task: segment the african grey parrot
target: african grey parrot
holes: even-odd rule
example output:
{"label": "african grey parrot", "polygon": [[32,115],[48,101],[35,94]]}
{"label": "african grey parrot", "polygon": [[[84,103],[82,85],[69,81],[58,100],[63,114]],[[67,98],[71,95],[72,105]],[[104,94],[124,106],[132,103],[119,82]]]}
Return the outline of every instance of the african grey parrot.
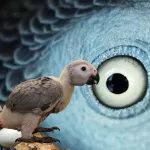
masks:
{"label": "african grey parrot", "polygon": [[0,115],[0,123],[2,127],[7,128],[20,130],[22,134],[21,138],[16,139],[16,141],[21,142],[45,142],[43,143],[60,141],[51,137],[47,138],[39,138],[32,135],[35,132],[39,132],[51,131],[59,128],[55,127],[46,129],[44,128],[38,127],[39,123],[43,122],[49,114],[57,113],[65,109],[69,103],[71,99],[72,95],[74,91],[74,86],[82,86],[85,84],[93,85],[91,84],[98,84],[99,80],[99,75],[96,69],[93,65],[88,62],[84,60],[77,60],[68,64],[64,69],[58,78],[54,77],[43,77],[25,81],[16,86],[15,88],[9,96],[3,109]]}

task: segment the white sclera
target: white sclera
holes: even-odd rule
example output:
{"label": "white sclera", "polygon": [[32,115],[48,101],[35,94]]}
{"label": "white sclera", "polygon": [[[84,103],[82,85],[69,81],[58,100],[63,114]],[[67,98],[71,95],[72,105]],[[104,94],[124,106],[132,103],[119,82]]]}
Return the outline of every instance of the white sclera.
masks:
{"label": "white sclera", "polygon": [[[119,108],[124,107],[126,107],[140,100],[144,93],[147,85],[147,77],[146,72],[141,64],[142,63],[140,63],[131,57],[123,57],[119,56],[121,57],[115,57],[108,60],[101,65],[98,69],[98,70],[100,77],[100,81],[98,85],[94,85],[93,88],[98,99],[105,104],[111,107]],[[124,92],[120,94],[116,94],[111,92],[107,87],[106,82],[107,84],[107,80],[111,75],[116,74],[116,73],[121,74],[127,78],[128,82],[129,85],[127,90]]]}
{"label": "white sclera", "polygon": [[21,132],[20,132],[16,130],[3,128],[3,129],[0,130],[0,145],[4,146],[5,148],[6,145],[15,144],[15,141],[16,139],[21,137],[22,136]]}

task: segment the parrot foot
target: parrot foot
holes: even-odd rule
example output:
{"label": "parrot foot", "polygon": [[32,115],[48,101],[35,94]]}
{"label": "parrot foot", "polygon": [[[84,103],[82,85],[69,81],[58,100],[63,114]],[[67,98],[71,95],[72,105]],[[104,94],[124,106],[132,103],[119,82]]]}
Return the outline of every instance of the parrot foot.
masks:
{"label": "parrot foot", "polygon": [[35,137],[35,136],[29,139],[21,138],[16,139],[15,143],[16,142],[21,142],[32,143],[36,142],[41,143],[48,143],[59,142],[59,143],[61,142],[57,139],[50,137],[41,137],[43,138]]}
{"label": "parrot foot", "polygon": [[47,128],[39,127],[35,129],[33,133],[42,132],[53,132],[54,134],[54,130],[59,130],[59,131],[61,130],[57,127]]}

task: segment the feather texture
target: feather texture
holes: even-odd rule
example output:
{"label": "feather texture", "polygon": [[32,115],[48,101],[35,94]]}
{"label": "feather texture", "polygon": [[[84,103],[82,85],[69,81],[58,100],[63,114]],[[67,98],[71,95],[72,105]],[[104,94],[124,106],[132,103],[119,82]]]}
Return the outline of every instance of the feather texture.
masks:
{"label": "feather texture", "polygon": [[[26,0],[6,0],[0,2],[0,48],[1,46],[0,53],[0,81],[3,87],[0,91],[0,100],[5,100],[8,95],[17,84],[27,79],[39,77],[42,75],[42,71],[44,68],[42,64],[48,59],[45,58],[51,55],[51,44],[55,43],[61,39],[60,33],[64,32],[70,27],[71,23],[90,14],[99,10],[106,6],[114,6],[127,3],[125,0],[115,1],[117,0],[109,0],[105,1],[99,0],[86,0],[88,1],[80,0]],[[20,74],[18,79],[15,79],[15,81],[12,85],[13,78],[15,77],[15,74]],[[35,69],[35,73],[34,71],[31,76],[30,67]],[[36,65],[34,64],[39,64],[40,66]]]}
{"label": "feather texture", "polygon": [[26,81],[21,83],[17,86],[15,88],[9,96],[7,101],[6,102],[6,106],[13,111],[18,112],[24,112],[22,113],[31,112],[35,112],[39,114],[41,114],[41,113],[49,108],[52,110],[56,105],[62,98],[63,94],[62,87],[60,83],[52,79],[47,77],[43,77],[43,78],[34,79]]}

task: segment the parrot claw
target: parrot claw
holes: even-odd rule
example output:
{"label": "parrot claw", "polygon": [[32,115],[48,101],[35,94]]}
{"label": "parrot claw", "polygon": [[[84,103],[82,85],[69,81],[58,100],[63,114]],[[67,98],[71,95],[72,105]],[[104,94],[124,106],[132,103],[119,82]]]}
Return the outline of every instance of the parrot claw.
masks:
{"label": "parrot claw", "polygon": [[36,142],[41,143],[48,143],[59,142],[59,143],[61,142],[57,139],[50,137],[41,137],[43,138],[35,137],[35,136],[29,139],[21,138],[16,139],[15,143],[16,142],[21,142],[32,143]]}
{"label": "parrot claw", "polygon": [[53,133],[54,129],[55,130],[61,131],[60,130],[59,128],[54,126],[55,127],[49,128],[49,131],[51,129]]}
{"label": "parrot claw", "polygon": [[55,127],[50,128],[46,128],[40,127],[36,128],[33,133],[42,132],[53,132],[54,134],[54,130],[59,130],[60,132],[60,129],[59,128],[54,126]]}

